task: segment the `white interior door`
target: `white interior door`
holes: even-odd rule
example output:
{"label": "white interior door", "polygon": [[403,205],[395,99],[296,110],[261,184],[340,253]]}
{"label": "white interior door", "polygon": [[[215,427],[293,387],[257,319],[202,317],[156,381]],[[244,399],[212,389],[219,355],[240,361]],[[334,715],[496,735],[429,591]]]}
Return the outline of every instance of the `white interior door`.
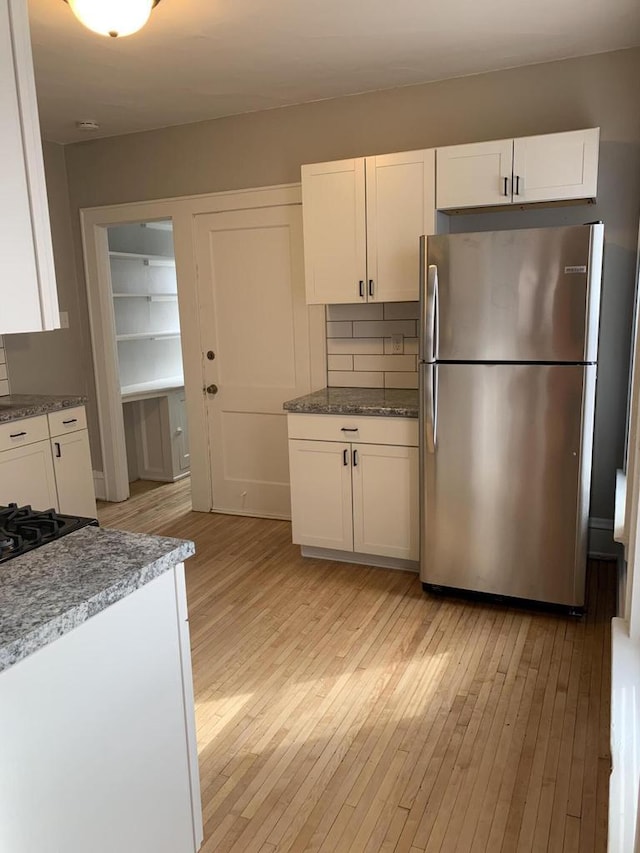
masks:
{"label": "white interior door", "polygon": [[218,392],[206,394],[206,409],[213,496],[211,509],[222,512],[280,518],[291,517],[286,416],[282,409],[283,401],[311,391],[310,334],[314,324],[321,320],[322,309],[308,309],[305,303],[301,211],[299,204],[197,215],[195,227],[201,343],[203,350],[203,387],[215,385]]}

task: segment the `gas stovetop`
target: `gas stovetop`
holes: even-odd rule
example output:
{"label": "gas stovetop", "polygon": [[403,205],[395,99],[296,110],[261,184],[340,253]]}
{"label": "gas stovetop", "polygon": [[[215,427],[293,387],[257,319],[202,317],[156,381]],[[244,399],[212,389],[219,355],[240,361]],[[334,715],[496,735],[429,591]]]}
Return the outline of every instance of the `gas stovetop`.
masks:
{"label": "gas stovetop", "polygon": [[95,519],[59,514],[53,509],[43,511],[33,510],[30,506],[18,507],[16,503],[0,507],[0,563],[60,538],[83,527],[91,525],[97,526],[99,522]]}

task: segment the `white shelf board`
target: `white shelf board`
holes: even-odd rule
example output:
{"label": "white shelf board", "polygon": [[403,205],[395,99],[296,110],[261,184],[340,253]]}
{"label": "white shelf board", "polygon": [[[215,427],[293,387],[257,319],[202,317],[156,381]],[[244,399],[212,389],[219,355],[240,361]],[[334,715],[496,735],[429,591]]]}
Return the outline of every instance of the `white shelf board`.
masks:
{"label": "white shelf board", "polygon": [[146,397],[155,394],[160,394],[184,387],[184,380],[183,376],[176,376],[172,377],[166,377],[146,382],[121,387],[121,395],[123,400],[142,397]]}
{"label": "white shelf board", "polygon": [[177,301],[177,293],[157,293],[144,292],[140,293],[112,293],[113,298],[144,298],[150,301]]}
{"label": "white shelf board", "polygon": [[130,334],[116,335],[116,339],[118,342],[123,341],[146,340],[180,338],[180,330],[176,331],[168,331],[150,332]]}
{"label": "white shelf board", "polygon": [[150,254],[145,254],[129,252],[109,251],[109,257],[113,259],[132,260],[139,260],[150,266],[158,266],[175,267],[175,259],[170,257]]}

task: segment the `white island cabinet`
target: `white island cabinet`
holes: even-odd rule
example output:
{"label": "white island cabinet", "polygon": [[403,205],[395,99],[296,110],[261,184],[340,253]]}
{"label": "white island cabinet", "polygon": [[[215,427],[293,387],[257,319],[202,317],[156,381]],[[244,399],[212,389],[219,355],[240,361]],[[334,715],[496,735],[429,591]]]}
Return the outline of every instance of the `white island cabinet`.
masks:
{"label": "white island cabinet", "polygon": [[53,254],[32,60],[26,0],[0,0],[0,112],[2,119],[0,126],[0,216],[3,225],[0,246],[0,333],[44,331],[59,328],[59,319]]}
{"label": "white island cabinet", "polygon": [[[15,853],[194,853],[203,842],[189,639],[183,563],[164,568],[146,584],[143,573],[154,570],[143,558],[135,572],[141,585],[110,605],[107,601],[121,594],[109,586],[102,592],[108,604],[94,616],[78,616],[83,602],[72,602],[77,589],[93,582],[87,573],[110,578],[108,584],[127,585],[130,579],[107,565],[92,564],[91,536],[107,556],[111,542],[115,542],[112,561],[135,560],[136,549],[144,553],[149,538],[90,528],[65,538],[79,537],[77,549],[85,552],[86,566],[78,565],[76,591],[69,590],[72,607],[59,610],[61,636],[12,664],[5,658],[12,646],[0,650],[0,719],[0,850]],[[55,551],[64,539],[6,563],[2,568],[11,573],[14,562],[38,560],[37,553],[49,551],[52,584],[64,587],[69,565],[57,577]],[[32,607],[55,611],[61,595],[53,588],[50,601],[42,588]],[[27,648],[47,626],[37,626],[22,640]],[[93,593],[85,604],[90,609],[102,595]],[[35,569],[23,582],[31,591]]]}
{"label": "white island cabinet", "polygon": [[293,542],[302,545],[302,555],[322,557],[393,567],[415,569],[419,558],[419,490],[418,421],[414,418],[289,413],[288,420]]}

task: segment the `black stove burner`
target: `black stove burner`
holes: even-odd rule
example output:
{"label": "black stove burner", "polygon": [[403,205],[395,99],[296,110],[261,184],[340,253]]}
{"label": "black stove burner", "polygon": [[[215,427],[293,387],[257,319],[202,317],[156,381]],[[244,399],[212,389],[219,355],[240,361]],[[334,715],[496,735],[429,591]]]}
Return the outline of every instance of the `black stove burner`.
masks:
{"label": "black stove burner", "polygon": [[0,563],[64,536],[86,526],[99,524],[95,519],[59,514],[53,509],[42,511],[33,510],[30,506],[19,507],[14,503],[7,506],[0,506]]}

